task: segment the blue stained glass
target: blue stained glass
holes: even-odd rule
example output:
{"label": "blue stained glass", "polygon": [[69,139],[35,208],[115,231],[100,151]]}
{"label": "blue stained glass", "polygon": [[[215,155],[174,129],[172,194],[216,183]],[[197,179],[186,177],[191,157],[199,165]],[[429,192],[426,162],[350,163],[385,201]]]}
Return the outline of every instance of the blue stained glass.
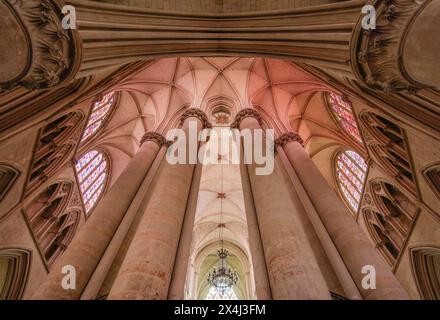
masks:
{"label": "blue stained glass", "polygon": [[81,185],[81,191],[84,192],[85,192],[96,179],[106,168],[106,162],[105,160],[101,162],[101,163],[87,178]]}
{"label": "blue stained glass", "polygon": [[95,150],[89,152],[83,156],[76,162],[76,170],[79,171],[96,156],[98,152]]}
{"label": "blue stained glass", "polygon": [[103,158],[102,154],[98,154],[88,165],[87,163],[86,167],[81,170],[78,174],[79,181],[82,182],[94,169],[95,171],[96,166],[100,163]]}
{"label": "blue stained glass", "polygon": [[93,207],[96,203],[103,190],[104,186],[102,184],[97,191],[96,191],[92,197],[85,205],[86,213],[90,213],[89,212]]}
{"label": "blue stained glass", "polygon": [[353,151],[349,150],[340,153],[336,159],[336,169],[338,184],[345,200],[353,210],[357,211],[360,203],[364,182],[366,178],[367,165],[363,157]]}
{"label": "blue stained glass", "polygon": [[84,194],[84,200],[87,202],[89,200],[96,190],[98,190],[103,183],[104,183],[106,174],[104,173],[99,176],[99,177],[93,184]]}
{"label": "blue stained glass", "polygon": [[76,163],[75,167],[79,183],[79,186],[86,213],[89,213],[101,196],[106,182],[108,165],[105,156],[100,152],[96,150],[92,150],[80,158]]}

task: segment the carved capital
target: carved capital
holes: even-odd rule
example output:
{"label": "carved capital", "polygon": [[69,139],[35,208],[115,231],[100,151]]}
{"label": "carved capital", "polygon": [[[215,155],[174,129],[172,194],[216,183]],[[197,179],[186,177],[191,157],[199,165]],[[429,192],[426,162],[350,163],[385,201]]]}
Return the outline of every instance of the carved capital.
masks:
{"label": "carved capital", "polygon": [[365,85],[371,89],[389,94],[403,92],[410,94],[415,94],[420,90],[428,87],[410,77],[405,70],[402,57],[402,43],[407,35],[407,29],[414,17],[418,14],[418,10],[424,5],[424,1],[404,0],[388,0],[386,1],[376,1],[376,29],[366,30],[362,28],[363,19],[360,19],[358,24],[353,34],[351,52],[351,59],[354,71],[359,80]]}
{"label": "carved capital", "polygon": [[303,140],[298,133],[292,132],[282,134],[279,138],[278,137],[275,141],[275,145],[278,146],[283,147],[289,143],[292,142],[297,142],[301,144],[303,147],[304,143]]}
{"label": "carved capital", "polygon": [[196,108],[190,108],[183,113],[180,119],[180,125],[183,125],[184,121],[187,119],[192,117],[197,118],[202,122],[203,128],[212,128],[212,124],[209,122],[208,118],[205,113],[201,110]]}
{"label": "carved capital", "polygon": [[252,117],[258,120],[259,124],[262,125],[262,118],[260,114],[254,109],[248,108],[246,108],[238,112],[233,123],[232,123],[230,127],[233,129],[237,129],[239,128],[242,121],[244,119],[248,117]]}
{"label": "carved capital", "polygon": [[159,133],[155,132],[149,132],[145,134],[144,135],[141,140],[140,145],[141,145],[147,141],[151,141],[156,143],[160,146],[158,147],[167,146],[167,147],[172,143],[169,141],[167,141],[165,137]]}
{"label": "carved capital", "polygon": [[0,51],[6,55],[6,59],[0,62],[0,68],[3,72],[0,76],[0,90],[10,90],[18,86],[33,90],[53,87],[65,81],[73,78],[79,68],[81,57],[81,46],[77,30],[67,30],[63,28],[62,23],[64,16],[62,12],[63,4],[61,0],[29,0],[21,1],[9,0],[0,3],[0,14],[2,18],[0,25],[2,32],[0,39]]}

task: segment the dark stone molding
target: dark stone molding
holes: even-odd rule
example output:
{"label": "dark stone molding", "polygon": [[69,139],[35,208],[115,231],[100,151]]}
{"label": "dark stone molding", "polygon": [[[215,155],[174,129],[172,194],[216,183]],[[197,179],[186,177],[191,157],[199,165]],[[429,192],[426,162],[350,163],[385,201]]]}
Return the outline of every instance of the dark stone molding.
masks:
{"label": "dark stone molding", "polygon": [[[64,3],[60,0],[28,0],[24,1],[8,1],[2,6],[6,6],[17,20],[23,29],[19,31],[25,34],[27,45],[27,56],[28,62],[26,67],[21,74],[5,82],[0,83],[0,90],[10,90],[19,86],[32,90],[43,89],[56,86],[66,81],[73,79],[80,67],[81,59],[81,41],[76,30],[65,30],[62,26],[62,20],[64,17],[62,10]],[[17,30],[7,30],[3,32],[17,32]],[[6,69],[7,65],[2,63],[1,67]]]}
{"label": "dark stone molding", "polygon": [[422,3],[418,3],[412,0],[388,0],[384,1],[376,1],[375,4],[377,19],[376,29],[372,30],[363,30],[362,25],[362,15],[352,35],[351,58],[353,69],[355,75],[361,83],[374,90],[383,92],[388,94],[393,93],[404,92],[410,94],[416,94],[422,89],[429,87],[416,81],[409,76],[406,71],[402,59],[402,50],[401,46],[407,35],[407,28],[410,23],[423,9],[429,1]]}
{"label": "dark stone molding", "polygon": [[206,114],[202,110],[195,108],[190,108],[183,113],[180,119],[180,125],[182,126],[184,122],[187,118],[193,117],[198,119],[202,122],[203,128],[212,128],[212,124],[210,123]]}
{"label": "dark stone molding", "polygon": [[148,141],[151,141],[156,143],[160,146],[158,147],[166,146],[168,147],[171,143],[170,141],[166,140],[166,139],[162,134],[155,132],[148,132],[146,133],[145,133],[141,140],[140,145]]}
{"label": "dark stone molding", "polygon": [[262,118],[258,111],[254,109],[250,108],[245,108],[238,112],[233,123],[229,126],[233,129],[239,129],[240,125],[243,120],[244,119],[248,117],[252,117],[256,119],[259,122],[260,126],[263,124]]}
{"label": "dark stone molding", "polygon": [[304,142],[303,140],[298,133],[292,132],[289,132],[282,134],[280,137],[275,140],[275,145],[278,146],[283,147],[287,145],[288,143],[293,142],[297,142],[303,146],[304,146]]}

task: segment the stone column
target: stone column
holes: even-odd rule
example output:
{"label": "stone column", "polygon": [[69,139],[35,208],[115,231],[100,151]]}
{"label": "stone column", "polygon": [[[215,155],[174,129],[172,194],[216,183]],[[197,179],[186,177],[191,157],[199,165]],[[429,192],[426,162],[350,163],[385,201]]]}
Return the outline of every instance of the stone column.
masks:
{"label": "stone column", "polygon": [[[248,172],[256,209],[258,222],[273,299],[331,299],[329,291],[307,238],[298,212],[303,209],[300,204],[294,201],[290,194],[289,183],[289,177],[281,170],[277,159],[276,159],[273,172],[268,175],[257,175],[255,170],[257,166],[253,163],[247,165]],[[232,128],[248,129],[253,132],[257,129],[261,129],[261,119],[258,113],[253,109],[244,109],[238,113]]]}
{"label": "stone column", "polygon": [[139,188],[137,193],[127,211],[117,230],[113,236],[92,276],[89,280],[81,296],[81,300],[91,300],[96,299],[104,285],[105,285],[106,279],[114,266],[119,254],[124,251],[124,243],[131,228],[135,227],[136,221],[136,217],[143,209],[142,204],[151,185],[168,147],[169,143],[163,144],[148,172]]}
{"label": "stone column", "polygon": [[[318,213],[330,237],[337,249],[364,299],[410,299],[401,285],[362,230],[334,190],[330,186],[310,158],[302,145],[302,141],[297,133],[287,133],[276,140],[283,148],[288,158]],[[362,272],[363,267],[368,265],[375,266],[377,288],[373,290],[362,288],[362,279],[366,276]]]}
{"label": "stone column", "polygon": [[[111,290],[108,299],[139,299],[148,300],[159,299],[163,300],[167,298],[183,222],[187,206],[195,164],[172,164],[164,160],[159,170],[157,182],[153,193],[125,258]],[[206,116],[200,109],[189,109],[183,115],[181,121],[186,137],[190,136],[189,127],[191,122],[197,122],[197,131],[210,126]]]}
{"label": "stone column", "polygon": [[[52,300],[69,299],[79,299],[86,285],[93,273],[129,207],[160,148],[166,141],[160,134],[151,132],[144,135],[141,146],[112,187],[93,211],[89,219],[76,235],[65,252],[52,268],[47,278],[33,295],[32,299],[48,299]],[[76,268],[76,290],[66,290],[62,288],[61,282],[64,275],[61,270],[65,265],[70,265]]]}
{"label": "stone column", "polygon": [[168,300],[184,300],[184,291],[185,287],[188,263],[190,258],[191,244],[198,199],[201,176],[203,167],[200,163],[196,165],[192,181],[190,195],[184,220],[182,231],[180,237],[177,253],[168,295]]}
{"label": "stone column", "polygon": [[246,217],[248,229],[249,243],[252,258],[253,274],[254,272],[256,296],[258,300],[272,300],[272,295],[267,272],[266,264],[257,218],[255,207],[255,203],[246,166],[243,161],[240,167],[243,190],[243,196],[245,205]]}

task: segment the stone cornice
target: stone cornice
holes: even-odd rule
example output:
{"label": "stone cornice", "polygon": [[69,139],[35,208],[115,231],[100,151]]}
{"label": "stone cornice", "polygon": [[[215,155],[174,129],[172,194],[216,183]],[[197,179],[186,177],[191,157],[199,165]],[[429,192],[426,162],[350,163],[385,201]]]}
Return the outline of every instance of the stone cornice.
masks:
{"label": "stone cornice", "polygon": [[247,108],[246,108],[238,112],[233,123],[232,123],[230,127],[233,129],[239,129],[240,125],[243,120],[244,119],[248,117],[252,117],[258,120],[260,127],[263,123],[261,115],[255,109]]}
{"label": "stone cornice", "polygon": [[180,119],[180,125],[183,125],[184,121],[189,118],[193,117],[198,119],[202,122],[203,128],[212,128],[212,124],[209,122],[208,118],[205,113],[201,110],[196,108],[190,108],[183,113]]}
{"label": "stone cornice", "polygon": [[9,90],[15,87],[20,86],[33,90],[53,87],[67,80],[72,79],[80,68],[81,58],[81,42],[79,38],[79,34],[74,30],[67,30],[63,28],[62,23],[64,17],[62,10],[64,3],[60,0],[29,0],[21,1],[9,0],[4,4],[22,27],[21,31],[13,30],[5,30],[2,32],[23,32],[27,43],[27,48],[22,48],[28,51],[23,53],[28,55],[28,63],[21,73],[14,78],[0,84],[0,90]]}
{"label": "stone cornice", "polygon": [[377,18],[376,29],[372,30],[364,30],[361,25],[363,19],[360,19],[354,33],[352,38],[351,57],[355,74],[363,83],[371,89],[388,93],[406,92],[411,94],[415,94],[421,89],[426,87],[426,86],[414,80],[406,73],[402,59],[401,45],[406,37],[407,27],[414,18],[419,12],[429,1],[419,2],[412,0],[388,0],[384,1],[376,1],[375,5]]}
{"label": "stone cornice", "polygon": [[145,133],[140,142],[140,146],[141,145],[147,141],[151,141],[156,143],[160,146],[159,147],[165,146],[168,147],[171,143],[170,141],[166,140],[166,139],[162,134],[155,132],[149,132]]}
{"label": "stone cornice", "polygon": [[278,146],[283,147],[289,143],[292,142],[297,142],[304,146],[304,142],[303,140],[298,133],[292,132],[289,132],[282,134],[280,137],[275,140],[275,145]]}

